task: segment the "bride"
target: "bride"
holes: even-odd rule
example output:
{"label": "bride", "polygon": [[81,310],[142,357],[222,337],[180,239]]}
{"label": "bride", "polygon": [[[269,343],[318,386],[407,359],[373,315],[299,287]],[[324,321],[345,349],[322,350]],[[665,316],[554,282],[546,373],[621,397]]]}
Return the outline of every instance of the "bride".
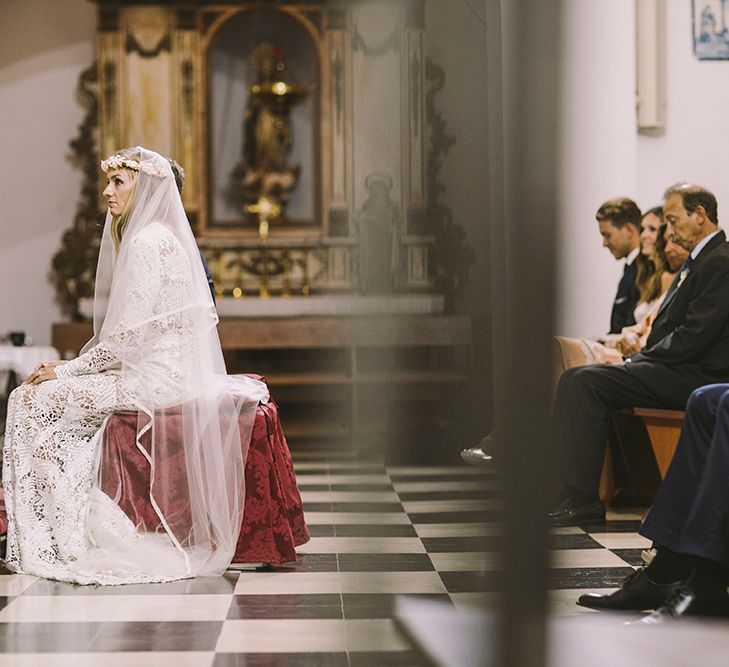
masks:
{"label": "bride", "polygon": [[[232,559],[242,519],[244,466],[257,404],[269,400],[264,383],[227,377],[216,327],[217,317],[200,258],[168,160],[149,150],[139,147],[122,150],[100,163],[109,183],[103,193],[108,205],[97,270],[94,307],[94,336],[74,361],[42,363],[9,397],[2,476],[8,516],[6,564],[12,571],[83,584],[114,584],[156,582],[223,572]],[[101,453],[106,419],[119,409],[138,412],[136,444],[150,466],[149,498],[157,519],[152,525],[133,524],[116,503],[123,489],[110,487],[104,480],[123,478],[103,470]]]}

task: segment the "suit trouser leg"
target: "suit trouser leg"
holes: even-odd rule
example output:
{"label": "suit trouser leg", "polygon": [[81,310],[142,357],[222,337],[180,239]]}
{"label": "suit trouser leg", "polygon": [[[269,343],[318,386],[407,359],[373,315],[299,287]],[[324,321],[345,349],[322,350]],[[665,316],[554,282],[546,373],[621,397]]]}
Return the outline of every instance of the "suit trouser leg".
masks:
{"label": "suit trouser leg", "polygon": [[680,553],[698,556],[729,566],[729,384],[718,384],[699,388],[689,397],[685,420],[677,450],[665,479],[657,494],[653,506],[639,533],[661,545]]}
{"label": "suit trouser leg", "polygon": [[555,420],[557,442],[560,449],[559,461],[564,467],[561,476],[565,483],[582,491],[597,496],[611,415],[616,410],[627,407],[682,407],[688,395],[680,391],[671,396],[655,388],[650,388],[638,379],[637,375],[623,366],[600,364],[569,369],[560,378],[555,403]]}

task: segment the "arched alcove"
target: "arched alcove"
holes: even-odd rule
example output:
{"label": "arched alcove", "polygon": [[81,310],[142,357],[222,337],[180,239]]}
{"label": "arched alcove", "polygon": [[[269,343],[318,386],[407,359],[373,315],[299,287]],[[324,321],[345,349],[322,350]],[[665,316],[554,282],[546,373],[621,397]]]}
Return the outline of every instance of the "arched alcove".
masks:
{"label": "arched alcove", "polygon": [[205,56],[205,74],[207,85],[207,116],[208,206],[207,229],[212,232],[246,228],[255,229],[256,221],[244,212],[242,187],[232,175],[237,166],[245,164],[246,127],[251,121],[245,117],[251,106],[251,85],[255,82],[256,72],[251,58],[260,45],[267,44],[277,51],[277,61],[286,68],[276,72],[277,77],[300,90],[306,91],[304,99],[292,105],[288,118],[289,145],[287,164],[300,167],[296,185],[291,192],[282,226],[320,225],[321,219],[321,156],[321,65],[317,45],[307,27],[296,15],[276,9],[251,9],[234,13],[210,29]]}

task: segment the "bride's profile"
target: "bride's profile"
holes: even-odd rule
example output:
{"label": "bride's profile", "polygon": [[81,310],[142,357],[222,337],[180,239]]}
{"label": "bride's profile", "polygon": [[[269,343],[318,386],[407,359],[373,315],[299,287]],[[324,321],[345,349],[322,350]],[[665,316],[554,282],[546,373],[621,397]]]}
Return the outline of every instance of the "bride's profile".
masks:
{"label": "bride's profile", "polygon": [[[244,464],[257,404],[269,400],[266,385],[253,379],[228,378],[217,333],[217,315],[197,247],[167,158],[143,147],[124,149],[100,163],[108,181],[103,193],[109,205],[100,247],[94,301],[94,335],[75,360],[42,364],[9,396],[2,476],[8,517],[6,565],[11,571],[82,584],[113,584],[158,582],[223,572],[233,557],[244,505]],[[141,451],[150,467],[149,499],[156,517],[154,525],[134,525],[116,503],[123,490],[101,487],[104,474],[101,451],[105,422],[118,410],[137,410],[136,447]]]}

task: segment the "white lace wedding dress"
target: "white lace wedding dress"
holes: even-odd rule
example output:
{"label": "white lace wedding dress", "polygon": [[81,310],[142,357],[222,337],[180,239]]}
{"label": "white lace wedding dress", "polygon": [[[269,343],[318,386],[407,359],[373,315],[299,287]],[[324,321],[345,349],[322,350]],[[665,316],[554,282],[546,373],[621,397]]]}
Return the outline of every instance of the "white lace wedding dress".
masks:
{"label": "white lace wedding dress", "polygon": [[[96,482],[103,428],[107,416],[118,410],[136,409],[142,396],[155,396],[157,406],[175,405],[186,399],[191,383],[184,373],[183,357],[192,353],[190,311],[182,307],[189,300],[191,266],[176,237],[162,225],[151,223],[132,239],[129,254],[129,274],[135,278],[126,293],[120,318],[121,326],[77,358],[56,368],[57,379],[34,385],[22,385],[10,394],[4,450],[3,479],[9,521],[6,563],[11,570],[70,582],[109,584],[167,581],[190,575],[180,550],[171,548],[166,535],[140,534],[119,507],[99,489]],[[135,372],[133,363],[123,374],[119,369],[121,359],[133,359],[142,335],[147,344],[145,372]],[[139,542],[144,541],[147,564],[140,570]],[[123,324],[135,323],[147,321],[150,327]]]}

